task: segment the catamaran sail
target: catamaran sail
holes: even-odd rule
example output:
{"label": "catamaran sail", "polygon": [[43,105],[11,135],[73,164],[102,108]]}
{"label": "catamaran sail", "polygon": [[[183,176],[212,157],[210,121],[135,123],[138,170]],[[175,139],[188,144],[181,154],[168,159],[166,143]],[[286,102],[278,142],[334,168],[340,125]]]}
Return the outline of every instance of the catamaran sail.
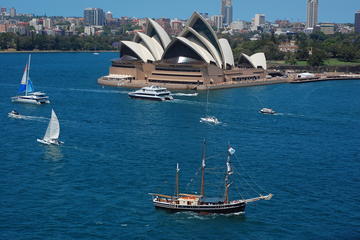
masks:
{"label": "catamaran sail", "polygon": [[21,82],[18,92],[20,93],[24,93],[25,91],[25,95],[34,91],[33,85],[30,79],[29,72],[30,74],[30,69],[31,55],[29,55],[29,59],[28,62],[25,67]]}

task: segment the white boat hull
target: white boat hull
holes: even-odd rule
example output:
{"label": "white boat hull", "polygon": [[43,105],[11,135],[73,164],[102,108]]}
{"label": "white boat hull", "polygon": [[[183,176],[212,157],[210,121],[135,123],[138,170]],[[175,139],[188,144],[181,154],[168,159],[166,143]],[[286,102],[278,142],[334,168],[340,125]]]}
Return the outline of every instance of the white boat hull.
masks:
{"label": "white boat hull", "polygon": [[213,117],[207,117],[203,118],[200,118],[200,122],[212,124],[219,124],[220,122],[217,118]]}
{"label": "white boat hull", "polygon": [[142,95],[134,93],[128,93],[129,97],[133,98],[142,99],[152,100],[159,101],[173,100],[173,97],[169,95],[170,96],[156,96]]}
{"label": "white boat hull", "polygon": [[20,103],[37,104],[48,104],[51,102],[48,99],[44,98],[38,98],[34,96],[16,96],[11,98],[12,102]]}
{"label": "white boat hull", "polygon": [[37,142],[39,142],[46,145],[52,145],[50,144],[55,145],[59,145],[65,143],[61,141],[60,141],[57,139],[48,140],[42,139],[37,139]]}
{"label": "white boat hull", "polygon": [[8,117],[13,118],[19,119],[23,118],[23,116],[19,114],[9,113],[8,112]]}

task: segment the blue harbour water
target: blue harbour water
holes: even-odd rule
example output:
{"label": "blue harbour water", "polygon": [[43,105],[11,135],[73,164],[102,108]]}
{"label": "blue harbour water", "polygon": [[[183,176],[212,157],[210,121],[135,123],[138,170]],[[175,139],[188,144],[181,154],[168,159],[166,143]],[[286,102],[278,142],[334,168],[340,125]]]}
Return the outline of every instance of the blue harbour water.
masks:
{"label": "blue harbour water", "polygon": [[[283,84],[213,91],[209,92],[208,111],[219,118],[222,124],[213,127],[199,122],[206,110],[206,91],[196,96],[177,96],[175,101],[166,103],[128,99],[128,89],[104,88],[96,84],[97,78],[107,74],[111,59],[116,57],[117,53],[103,53],[96,55],[89,53],[41,53],[32,55],[31,76],[35,89],[47,92],[52,104],[39,106],[11,103],[10,98],[16,94],[28,54],[0,54],[0,239],[227,239],[360,239],[360,81],[337,81],[301,84]],[[248,204],[245,215],[202,215],[183,213],[172,214],[153,208],[149,192],[173,194],[176,162],[181,166],[181,191],[197,192],[199,187],[198,169],[201,161],[201,144],[204,137],[208,139],[208,153],[206,194],[217,197],[222,194],[224,166],[228,142],[237,150],[234,164],[239,164],[230,197],[254,197],[258,193],[274,193],[272,200]],[[45,133],[52,107],[57,112],[61,127],[60,139],[66,143],[60,146],[45,146],[35,141]],[[263,107],[270,107],[277,111],[277,115],[262,115],[257,112]],[[14,108],[27,119],[11,119],[6,116]]]}

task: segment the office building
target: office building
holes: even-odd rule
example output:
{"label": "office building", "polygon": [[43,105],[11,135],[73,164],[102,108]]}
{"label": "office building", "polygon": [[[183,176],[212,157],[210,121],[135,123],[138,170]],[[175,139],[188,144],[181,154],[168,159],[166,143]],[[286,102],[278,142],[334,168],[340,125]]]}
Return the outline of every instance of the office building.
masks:
{"label": "office building", "polygon": [[85,25],[89,25],[102,26],[105,24],[105,15],[103,10],[99,8],[86,8],[84,11],[84,17]]}
{"label": "office building", "polygon": [[309,28],[314,28],[318,23],[318,0],[307,0],[307,18],[306,27]]}
{"label": "office building", "polygon": [[360,33],[360,10],[356,12],[355,15],[355,24],[354,22],[355,27],[355,31],[356,33]]}
{"label": "office building", "polygon": [[233,20],[233,13],[232,0],[221,0],[221,14],[223,17],[223,24],[226,26],[230,25]]}
{"label": "office building", "polygon": [[254,26],[257,27],[264,25],[265,25],[265,15],[263,14],[255,14],[254,22]]}
{"label": "office building", "polygon": [[215,15],[210,17],[212,18],[210,19],[213,26],[218,30],[223,28],[223,16],[221,15]]}
{"label": "office building", "polygon": [[324,33],[326,35],[330,35],[335,34],[335,29],[336,25],[333,23],[321,23],[320,26],[320,31]]}
{"label": "office building", "polygon": [[16,9],[14,8],[10,8],[10,17],[15,17],[16,15]]}

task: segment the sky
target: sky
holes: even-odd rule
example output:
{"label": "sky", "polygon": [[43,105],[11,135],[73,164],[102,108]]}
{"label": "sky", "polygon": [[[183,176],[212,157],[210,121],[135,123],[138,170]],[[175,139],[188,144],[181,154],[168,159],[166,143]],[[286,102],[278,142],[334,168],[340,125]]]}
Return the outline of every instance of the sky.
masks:
{"label": "sky", "polygon": [[[100,0],[4,0],[0,0],[0,7],[4,7],[8,8],[15,7],[18,13],[34,13],[35,15],[60,16],[83,16],[83,9],[89,7],[95,7],[104,9],[104,11],[111,11],[114,17],[128,16],[129,17],[142,17],[161,18],[159,17],[186,19],[189,18],[194,11],[209,13],[209,15],[215,15],[220,13],[220,0]],[[234,20],[243,20],[250,21],[256,13],[264,13],[267,21],[274,21],[278,19],[284,19],[292,21],[300,21],[305,22],[306,18],[306,0],[233,0],[233,10]],[[360,10],[360,0],[319,0],[319,22],[350,23],[354,23],[354,15],[357,10]]]}

